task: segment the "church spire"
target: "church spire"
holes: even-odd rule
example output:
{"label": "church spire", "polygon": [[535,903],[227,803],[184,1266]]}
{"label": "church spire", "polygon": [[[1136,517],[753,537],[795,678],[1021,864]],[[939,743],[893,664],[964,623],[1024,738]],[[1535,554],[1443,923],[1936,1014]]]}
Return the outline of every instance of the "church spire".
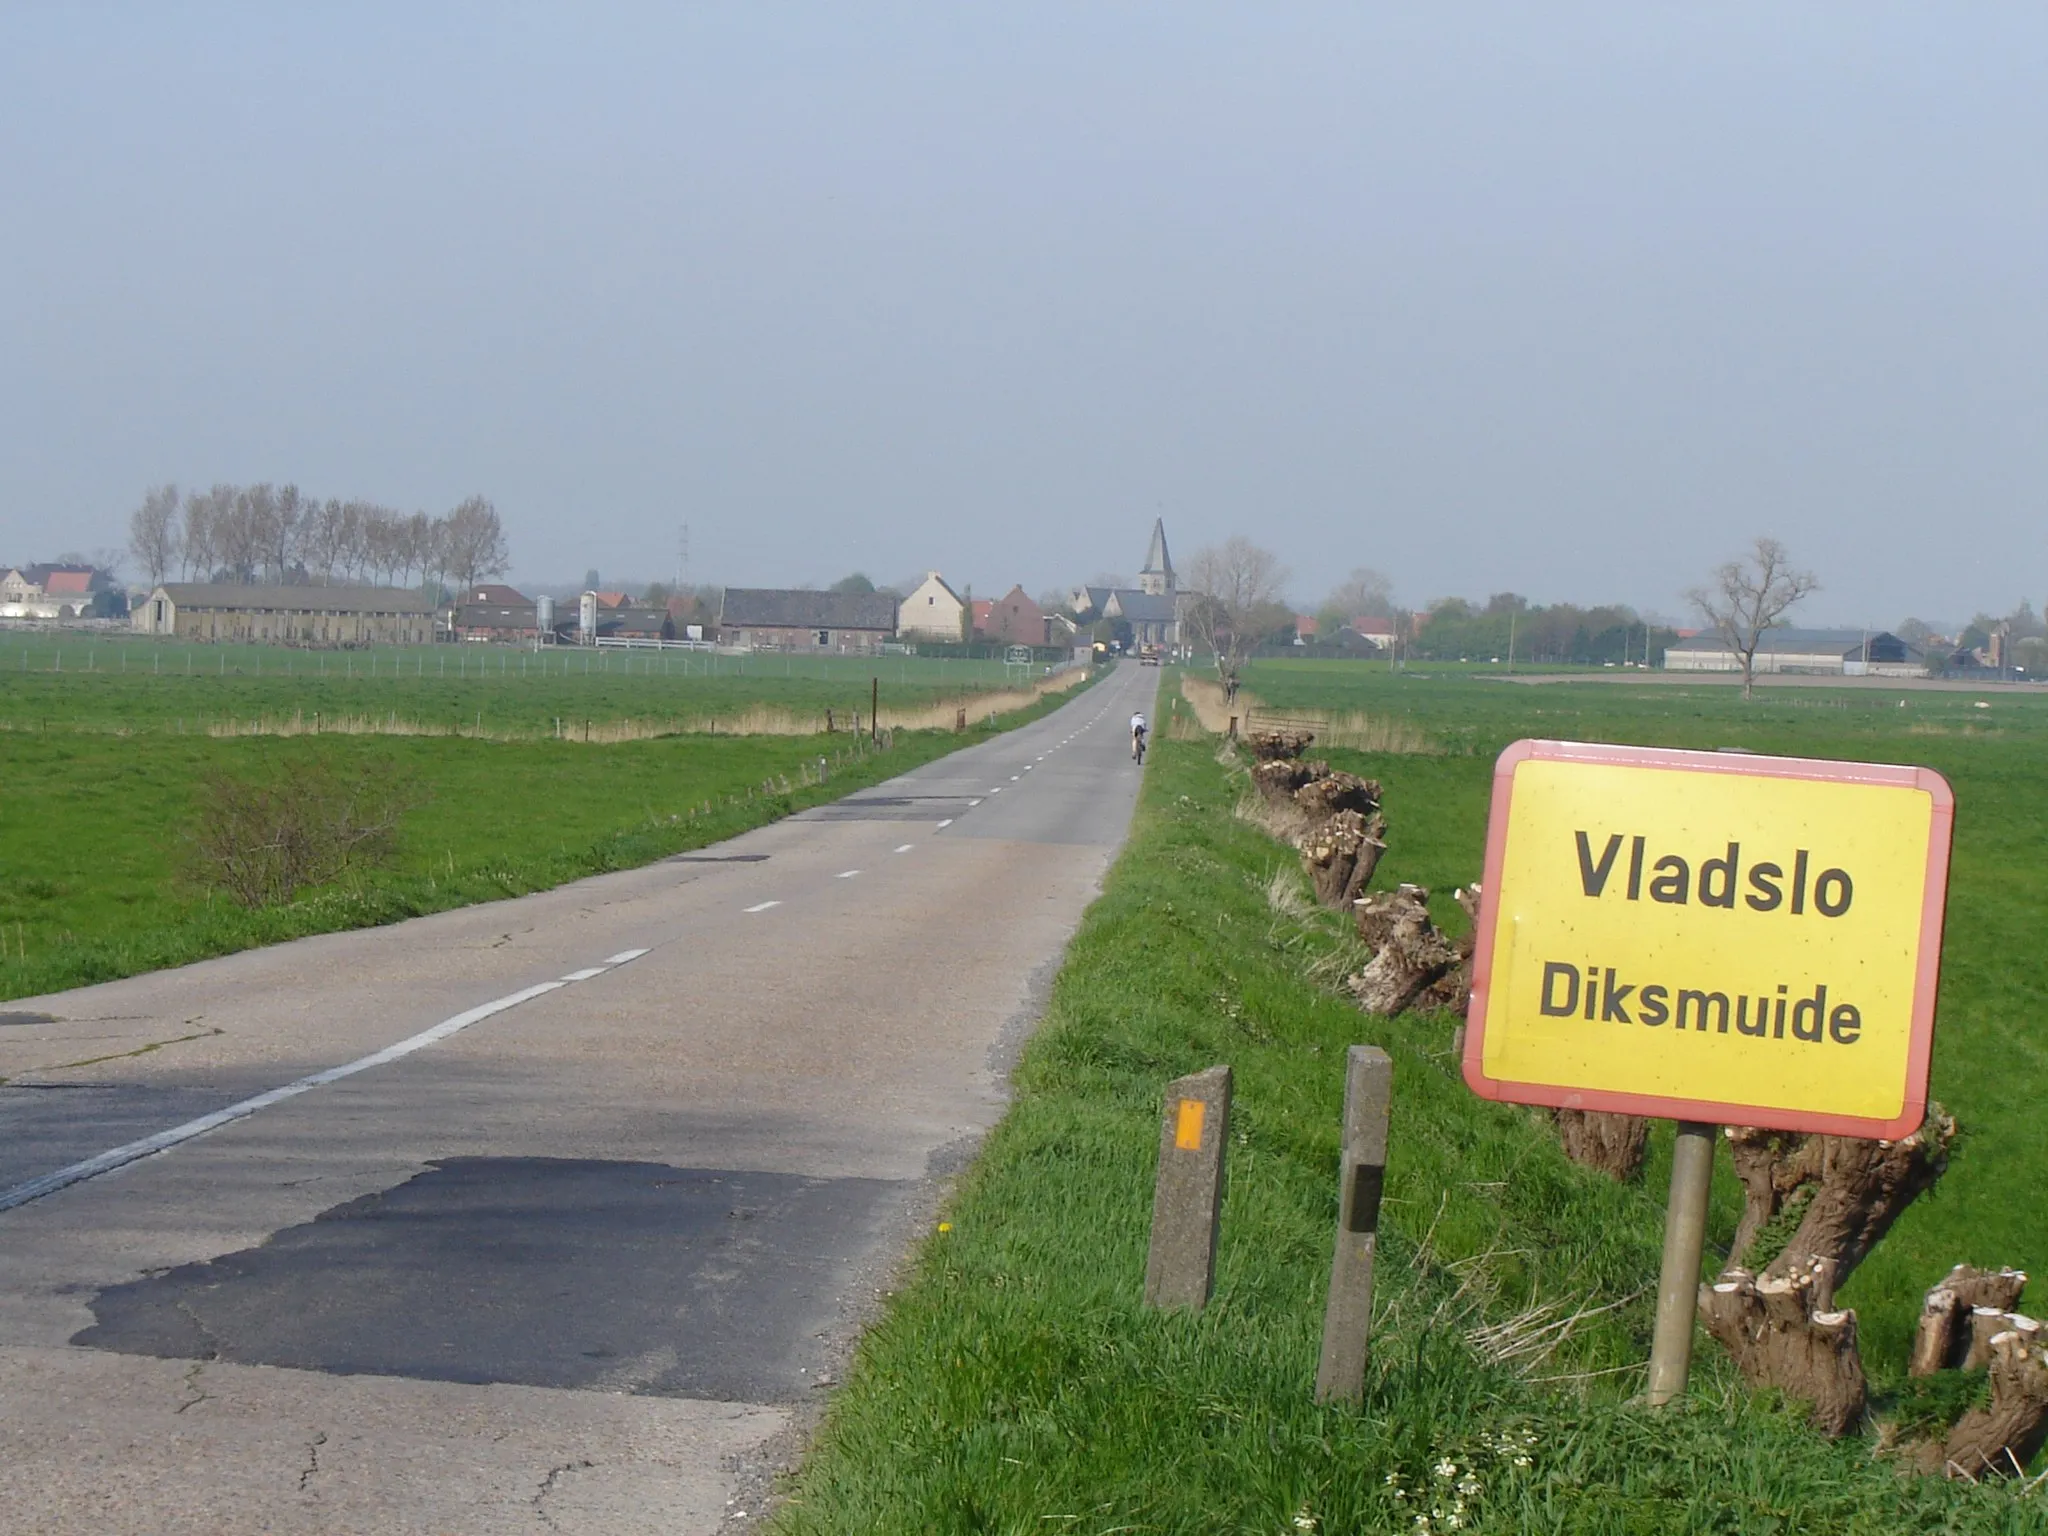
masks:
{"label": "church spire", "polygon": [[1140,589],[1147,594],[1157,596],[1172,595],[1176,590],[1176,580],[1169,556],[1162,518],[1156,518],[1145,562],[1139,574]]}

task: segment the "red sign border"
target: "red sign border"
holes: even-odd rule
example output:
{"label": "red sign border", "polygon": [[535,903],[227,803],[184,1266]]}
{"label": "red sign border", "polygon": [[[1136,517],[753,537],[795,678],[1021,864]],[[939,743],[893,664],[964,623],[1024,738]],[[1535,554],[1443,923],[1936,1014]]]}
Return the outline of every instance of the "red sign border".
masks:
{"label": "red sign border", "polygon": [[[1762,1128],[1891,1140],[1912,1134],[1925,1118],[1954,813],[1954,791],[1939,773],[1923,767],[1530,739],[1512,742],[1496,760],[1473,962],[1473,981],[1462,1065],[1467,1086],[1489,1100]],[[1885,1120],[1600,1089],[1579,1089],[1487,1077],[1482,1066],[1507,830],[1516,769],[1530,760],[1555,760],[1620,766],[1915,788],[1928,792],[1933,800],[1919,955],[1907,1059],[1906,1097],[1900,1118]]]}

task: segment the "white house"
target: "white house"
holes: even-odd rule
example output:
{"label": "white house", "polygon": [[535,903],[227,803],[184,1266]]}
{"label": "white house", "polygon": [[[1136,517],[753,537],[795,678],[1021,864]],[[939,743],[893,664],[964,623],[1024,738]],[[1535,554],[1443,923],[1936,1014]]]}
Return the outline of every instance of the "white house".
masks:
{"label": "white house", "polygon": [[901,600],[897,622],[899,637],[905,639],[925,638],[958,642],[962,637],[965,602],[945,581],[938,571],[930,571],[916,588]]}

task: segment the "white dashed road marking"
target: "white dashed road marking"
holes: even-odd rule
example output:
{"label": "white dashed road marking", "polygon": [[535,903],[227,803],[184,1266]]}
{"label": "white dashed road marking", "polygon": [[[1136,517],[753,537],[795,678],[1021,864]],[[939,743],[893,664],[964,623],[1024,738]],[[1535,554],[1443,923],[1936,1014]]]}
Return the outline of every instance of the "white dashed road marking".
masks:
{"label": "white dashed road marking", "polygon": [[835,878],[842,879],[846,879],[854,877],[860,874],[862,870],[856,869],[850,869],[839,873]]}
{"label": "white dashed road marking", "polygon": [[743,909],[747,913],[757,913],[766,911],[781,904],[779,900],[771,899]]}
{"label": "white dashed road marking", "polygon": [[894,852],[898,854],[906,853],[913,850],[914,845],[907,843],[897,847]]}

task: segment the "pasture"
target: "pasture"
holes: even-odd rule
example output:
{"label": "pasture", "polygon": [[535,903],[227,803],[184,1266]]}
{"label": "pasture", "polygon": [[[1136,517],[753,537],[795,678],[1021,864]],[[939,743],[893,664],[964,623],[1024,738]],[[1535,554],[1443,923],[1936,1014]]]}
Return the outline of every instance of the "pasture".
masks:
{"label": "pasture", "polygon": [[[327,654],[265,649],[9,639],[0,643],[0,999],[59,990],[314,932],[367,925],[538,889],[694,848],[897,774],[1055,705],[1004,688],[1002,663],[711,656],[699,653],[526,653],[478,646]],[[200,793],[211,779],[276,783],[315,761],[343,776],[405,783],[418,803],[403,818],[394,857],[282,904],[249,911],[200,882],[191,830]],[[879,679],[887,749],[848,729],[856,713],[864,724]],[[890,728],[921,713],[947,728]],[[960,706],[971,715],[966,734],[949,728]]]}
{"label": "pasture", "polygon": [[644,722],[648,733],[766,727],[803,734],[823,729],[827,709],[838,724],[866,714],[879,686],[883,721],[915,724],[976,697],[1027,686],[1045,670],[993,661],[890,655],[873,657],[458,645],[315,651],[260,645],[208,645],[112,635],[0,634],[0,731],[60,728],[200,734],[259,726],[366,730],[529,739],[581,736],[584,726]]}

